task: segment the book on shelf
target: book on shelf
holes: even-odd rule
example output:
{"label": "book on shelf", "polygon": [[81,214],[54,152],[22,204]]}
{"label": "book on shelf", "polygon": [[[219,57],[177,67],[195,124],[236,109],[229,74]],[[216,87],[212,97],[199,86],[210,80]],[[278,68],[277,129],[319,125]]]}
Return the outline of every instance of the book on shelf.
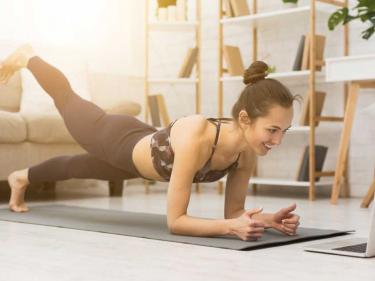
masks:
{"label": "book on shelf", "polygon": [[[322,35],[316,35],[316,55],[315,57],[318,62],[322,62],[323,64],[324,58],[324,53],[325,47],[326,37]],[[321,70],[322,68],[322,64],[317,64],[316,66],[316,70]]]}
{"label": "book on shelf", "polygon": [[224,13],[226,17],[233,17],[234,15],[233,9],[231,4],[231,0],[223,0],[224,9]]}
{"label": "book on shelf", "polygon": [[151,124],[156,127],[161,127],[161,121],[159,112],[157,96],[155,95],[151,95],[149,96],[148,97],[148,103],[151,120]]}
{"label": "book on shelf", "polygon": [[195,48],[189,48],[179,72],[178,77],[181,78],[186,78],[190,77],[191,74],[194,66],[196,62],[198,54],[198,47],[193,47]]}
{"label": "book on shelf", "polygon": [[177,21],[186,21],[187,19],[187,5],[186,1],[188,0],[178,0],[176,1],[177,13]]}
{"label": "book on shelf", "polygon": [[[309,126],[310,122],[309,123],[310,107],[310,99],[308,94],[307,98],[304,102],[300,120],[300,126]],[[315,116],[320,118],[322,111],[326,95],[326,93],[324,92],[316,91],[315,94]],[[319,126],[319,120],[315,120],[315,126]]]}
{"label": "book on shelf", "polygon": [[176,6],[172,5],[170,5],[169,7],[168,5],[167,11],[168,17],[167,15],[168,22],[175,22],[177,19],[177,13]]}
{"label": "book on shelf", "polygon": [[167,8],[158,8],[158,21],[165,22],[168,20],[168,12]]}
{"label": "book on shelf", "polygon": [[[306,146],[304,150],[304,151],[297,175],[297,181],[309,181],[309,146]],[[321,172],[323,168],[324,162],[327,154],[328,148],[328,147],[320,145],[315,145],[315,171],[317,172]],[[315,181],[319,181],[321,177],[317,177],[316,176]]]}
{"label": "book on shelf", "polygon": [[236,17],[249,15],[249,8],[247,2],[247,0],[230,0],[230,4],[233,11],[234,16]]}
{"label": "book on shelf", "polygon": [[[326,37],[322,35],[315,35],[315,42],[316,46],[315,51],[315,58],[317,62],[323,62],[324,58],[324,54]],[[305,35],[305,39],[303,55],[301,70],[305,70],[309,69],[310,65],[310,50],[311,46],[310,35]],[[317,64],[316,66],[316,70],[320,70],[322,69],[322,65],[321,64]]]}
{"label": "book on shelf", "polygon": [[228,73],[232,76],[242,76],[244,72],[244,67],[243,62],[241,56],[240,50],[237,46],[224,45],[223,48],[223,53],[226,64],[228,69]]}
{"label": "book on shelf", "polygon": [[302,35],[299,42],[296,55],[293,66],[293,71],[300,71],[301,69],[303,57],[305,41],[305,35]]}
{"label": "book on shelf", "polygon": [[176,0],[157,0],[158,8],[167,8],[167,7],[172,5],[176,5]]}
{"label": "book on shelf", "polygon": [[302,59],[301,70],[307,70],[308,68],[308,63],[310,55],[309,52],[309,35],[305,35],[304,38],[304,46]]}
{"label": "book on shelf", "polygon": [[162,94],[156,94],[154,95],[150,95],[148,96],[148,100],[149,110],[151,118],[151,124],[156,127],[162,127],[162,123],[166,128],[170,122],[169,116],[167,110],[167,109],[164,98]]}

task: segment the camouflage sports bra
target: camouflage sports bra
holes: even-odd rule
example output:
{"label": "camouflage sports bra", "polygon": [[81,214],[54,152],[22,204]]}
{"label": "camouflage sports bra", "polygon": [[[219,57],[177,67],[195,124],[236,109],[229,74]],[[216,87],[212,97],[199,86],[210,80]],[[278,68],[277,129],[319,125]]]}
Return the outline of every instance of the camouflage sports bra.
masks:
{"label": "camouflage sports bra", "polygon": [[[172,171],[174,159],[174,153],[171,146],[170,141],[170,132],[173,125],[177,120],[176,120],[167,127],[163,129],[158,131],[152,136],[150,145],[151,149],[151,154],[154,167],[159,174],[167,181],[169,182]],[[216,134],[215,140],[210,158],[207,161],[203,167],[199,170],[196,173],[193,180],[194,183],[203,182],[213,182],[218,180],[223,177],[232,169],[237,167],[240,154],[238,156],[235,162],[234,162],[228,167],[223,170],[210,170],[211,160],[215,150],[218,140],[220,129],[221,124],[221,120],[229,120],[226,118],[208,118],[207,120],[215,125],[217,129]]]}

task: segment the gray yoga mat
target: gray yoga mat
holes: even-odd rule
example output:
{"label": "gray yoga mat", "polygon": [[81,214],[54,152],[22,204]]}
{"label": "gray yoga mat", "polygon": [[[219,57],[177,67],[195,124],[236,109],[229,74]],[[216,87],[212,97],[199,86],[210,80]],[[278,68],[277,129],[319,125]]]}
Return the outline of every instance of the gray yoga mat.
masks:
{"label": "gray yoga mat", "polygon": [[0,209],[0,220],[65,228],[115,234],[145,238],[198,245],[238,250],[249,250],[317,239],[347,234],[349,231],[344,231],[308,228],[299,228],[297,236],[286,236],[272,229],[267,229],[262,238],[256,241],[243,241],[238,238],[233,236],[208,237],[197,237],[173,235],[168,232],[165,215],[121,211],[80,207],[64,205],[47,205],[31,207],[29,212],[25,213],[16,213],[12,212],[7,209]]}

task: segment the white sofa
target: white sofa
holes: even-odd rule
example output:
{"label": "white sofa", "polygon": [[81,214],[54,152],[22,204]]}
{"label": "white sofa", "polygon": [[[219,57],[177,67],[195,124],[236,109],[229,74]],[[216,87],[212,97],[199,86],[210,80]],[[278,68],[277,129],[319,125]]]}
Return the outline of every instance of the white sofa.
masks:
{"label": "white sofa", "polygon": [[[55,156],[82,153],[82,149],[73,139],[65,127],[62,119],[58,114],[53,105],[52,100],[40,87],[28,71],[23,71],[20,73],[16,73],[6,85],[0,85],[0,181],[6,181],[7,177],[12,171],[28,167]],[[77,72],[77,64],[75,59],[73,70],[68,68],[62,69],[67,76],[75,91],[86,98],[91,99],[88,88],[87,77],[87,71],[82,71],[81,67]],[[138,115],[141,110],[139,103],[123,100],[107,110],[107,112],[118,114],[126,114],[134,116]],[[122,182],[110,182],[110,195],[122,195]],[[54,183],[46,183],[49,188],[54,189]],[[59,59],[66,62],[66,58],[60,57]]]}

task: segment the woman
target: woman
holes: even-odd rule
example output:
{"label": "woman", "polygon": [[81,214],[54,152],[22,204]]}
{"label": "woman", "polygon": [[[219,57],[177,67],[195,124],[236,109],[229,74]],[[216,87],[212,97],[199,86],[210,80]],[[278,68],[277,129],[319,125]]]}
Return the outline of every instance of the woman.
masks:
{"label": "woman", "polygon": [[[244,240],[260,238],[265,228],[273,228],[288,235],[294,235],[299,225],[299,216],[292,213],[297,208],[294,204],[273,214],[262,213],[262,209],[245,210],[244,206],[249,179],[255,164],[255,155],[266,155],[268,151],[280,144],[284,134],[290,126],[293,114],[292,104],[296,97],[291,95],[288,89],[276,80],[266,78],[267,65],[262,62],[254,62],[244,74],[244,81],[246,86],[232,109],[233,119],[207,119],[199,114],[178,119],[166,128],[160,131],[130,116],[106,114],[101,108],[81,98],[73,92],[68,81],[61,72],[38,57],[30,46],[26,45],[19,48],[0,65],[0,83],[6,83],[13,73],[22,68],[28,68],[45,91],[51,96],[69,131],[74,138],[88,153],[79,155],[56,157],[29,168],[11,173],[8,178],[11,189],[9,208],[16,213],[29,211],[24,201],[25,190],[30,183],[63,180],[73,178],[91,178],[105,180],[127,179],[140,177],[160,181],[169,181],[167,217],[168,227],[171,232],[176,234],[198,236],[235,235]],[[212,220],[191,217],[187,214],[192,182],[215,182],[227,174],[225,201],[225,219],[216,219]]]}

